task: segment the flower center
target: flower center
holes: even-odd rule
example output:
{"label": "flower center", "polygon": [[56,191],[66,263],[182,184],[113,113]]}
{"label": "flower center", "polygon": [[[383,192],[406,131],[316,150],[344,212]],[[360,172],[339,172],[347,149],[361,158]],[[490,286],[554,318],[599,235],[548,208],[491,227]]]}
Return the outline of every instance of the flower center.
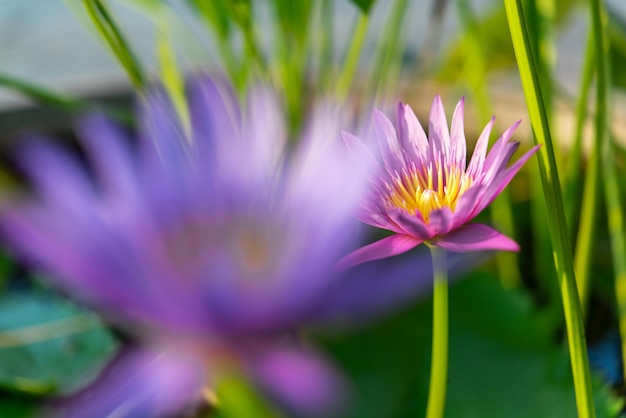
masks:
{"label": "flower center", "polygon": [[386,182],[386,203],[391,207],[399,208],[413,215],[419,212],[426,223],[428,223],[430,213],[434,210],[447,207],[453,212],[459,199],[471,186],[473,182],[473,178],[465,173],[459,166],[447,166],[437,163],[428,167],[418,167],[413,163],[408,167],[403,169],[401,173],[395,173],[390,184]]}
{"label": "flower center", "polygon": [[235,272],[241,281],[252,284],[258,282],[276,269],[279,261],[273,249],[281,244],[280,236],[274,233],[272,226],[267,224],[260,225],[243,217],[232,217],[203,219],[190,216],[171,228],[164,237],[163,244],[164,254],[179,275],[191,278],[204,277],[211,274],[211,266],[226,265]]}

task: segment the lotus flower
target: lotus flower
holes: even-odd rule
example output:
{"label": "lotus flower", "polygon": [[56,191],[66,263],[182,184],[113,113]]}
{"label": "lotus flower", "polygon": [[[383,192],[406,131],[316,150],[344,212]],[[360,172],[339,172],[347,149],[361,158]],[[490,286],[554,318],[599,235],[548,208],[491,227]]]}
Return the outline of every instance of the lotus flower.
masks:
{"label": "lotus flower", "polygon": [[[409,106],[399,102],[397,110],[397,130],[382,112],[375,110],[373,124],[383,164],[378,163],[378,171],[371,179],[371,191],[358,215],[361,220],[370,225],[392,231],[393,235],[361,248],[343,258],[339,264],[344,268],[372,260],[393,256],[407,251],[424,242],[454,252],[493,250],[517,251],[519,247],[513,240],[486,225],[469,222],[493,201],[508,184],[523,165],[536,151],[538,146],[531,149],[511,166],[506,166],[520,143],[510,141],[519,121],[505,131],[486,155],[489,138],[495,119],[491,120],[480,135],[470,162],[466,167],[466,142],[463,123],[464,101],[459,102],[453,114],[450,131],[440,97],[436,95],[431,108],[427,137],[417,118]],[[359,159],[377,160],[366,144],[354,135],[344,132],[344,140]]]}
{"label": "lotus flower", "polygon": [[[73,154],[47,141],[32,141],[17,151],[17,161],[32,182],[33,192],[0,206],[0,232],[10,250],[45,273],[60,287],[95,308],[151,350],[117,361],[125,371],[95,384],[64,416],[110,416],[123,403],[136,417],[169,414],[184,402],[178,394],[200,393],[202,385],[219,383],[219,368],[231,363],[292,409],[320,410],[334,403],[340,385],[336,376],[322,358],[294,342],[293,329],[315,315],[320,298],[341,275],[335,268],[338,259],[356,245],[352,214],[360,199],[362,173],[344,164],[346,151],[340,137],[340,120],[331,110],[318,109],[291,153],[286,150],[287,137],[278,100],[264,88],[250,93],[243,110],[228,87],[204,77],[190,87],[191,129],[182,127],[164,94],[155,90],[141,106],[139,137],[134,150],[127,133],[100,117],[92,117],[81,124],[78,134],[92,169],[89,173]],[[180,381],[155,376],[174,370]],[[164,404],[151,410],[151,400],[158,400]],[[198,373],[205,364],[208,374]]]}

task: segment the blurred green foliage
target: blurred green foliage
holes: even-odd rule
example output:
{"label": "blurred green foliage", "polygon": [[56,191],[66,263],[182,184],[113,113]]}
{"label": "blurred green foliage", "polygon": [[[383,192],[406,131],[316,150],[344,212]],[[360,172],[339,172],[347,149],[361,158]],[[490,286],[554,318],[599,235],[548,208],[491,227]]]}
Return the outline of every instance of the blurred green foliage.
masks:
{"label": "blurred green foliage", "polygon": [[[555,340],[550,325],[534,306],[532,299],[524,290],[504,290],[491,273],[482,270],[474,272],[450,288],[450,366],[446,415],[450,417],[476,418],[493,417],[527,418],[532,417],[576,417],[573,385],[567,351]],[[348,376],[354,387],[351,412],[345,416],[350,418],[407,417],[423,416],[426,403],[430,357],[432,306],[430,298],[376,324],[354,331],[339,330],[335,332],[318,335],[318,339]],[[598,417],[615,417],[623,404],[598,377],[593,385]]]}

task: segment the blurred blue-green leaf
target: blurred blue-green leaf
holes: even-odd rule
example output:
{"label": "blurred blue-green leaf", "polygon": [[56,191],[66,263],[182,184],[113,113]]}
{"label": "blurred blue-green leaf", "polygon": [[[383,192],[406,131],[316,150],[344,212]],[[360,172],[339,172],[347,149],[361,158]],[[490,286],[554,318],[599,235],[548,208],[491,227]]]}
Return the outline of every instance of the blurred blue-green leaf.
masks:
{"label": "blurred blue-green leaf", "polygon": [[80,389],[94,379],[117,349],[117,342],[96,316],[78,308],[66,301],[43,294],[21,293],[8,295],[0,301],[0,388],[10,392],[31,395],[68,394]]}

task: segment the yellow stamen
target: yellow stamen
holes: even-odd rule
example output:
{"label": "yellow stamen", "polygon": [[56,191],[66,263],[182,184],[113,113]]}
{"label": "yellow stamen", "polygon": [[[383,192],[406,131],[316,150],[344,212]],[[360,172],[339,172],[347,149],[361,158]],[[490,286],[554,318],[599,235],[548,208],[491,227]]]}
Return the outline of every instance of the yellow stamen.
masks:
{"label": "yellow stamen", "polygon": [[411,214],[420,213],[425,222],[429,222],[429,215],[433,210],[448,207],[454,212],[459,199],[472,185],[473,179],[464,172],[459,166],[443,166],[438,163],[430,166],[418,169],[415,165],[411,165],[400,174],[396,173],[391,184],[387,185],[388,192],[386,199],[389,206],[399,208]]}

